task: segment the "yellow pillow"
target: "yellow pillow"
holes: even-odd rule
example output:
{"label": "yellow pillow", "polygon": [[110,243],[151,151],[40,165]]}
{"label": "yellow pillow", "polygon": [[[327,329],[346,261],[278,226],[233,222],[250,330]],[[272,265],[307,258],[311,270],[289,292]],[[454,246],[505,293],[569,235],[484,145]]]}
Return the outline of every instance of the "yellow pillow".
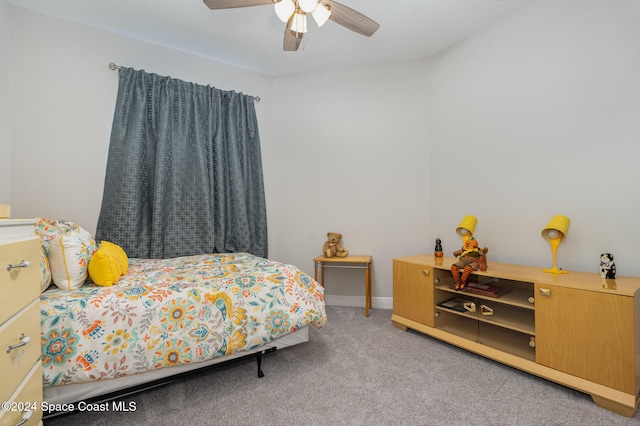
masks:
{"label": "yellow pillow", "polygon": [[101,241],[100,247],[104,247],[111,252],[113,252],[117,257],[118,263],[120,264],[122,275],[126,274],[128,270],[128,257],[123,249],[119,245],[112,243],[108,241]]}
{"label": "yellow pillow", "polygon": [[91,258],[88,268],[89,275],[91,279],[96,285],[103,286],[112,286],[119,280],[121,276],[125,274],[128,269],[128,259],[123,249],[116,245],[107,241],[102,241],[98,249]]}

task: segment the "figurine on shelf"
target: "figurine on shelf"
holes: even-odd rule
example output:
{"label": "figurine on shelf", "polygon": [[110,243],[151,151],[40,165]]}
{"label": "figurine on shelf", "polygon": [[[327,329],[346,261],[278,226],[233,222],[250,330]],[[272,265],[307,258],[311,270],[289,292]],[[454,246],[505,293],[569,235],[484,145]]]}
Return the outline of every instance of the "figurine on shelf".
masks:
{"label": "figurine on shelf", "polygon": [[[488,251],[487,247],[480,249],[477,240],[472,237],[465,241],[463,246],[461,249],[454,252],[454,256],[459,257],[458,261],[451,266],[451,270],[455,283],[455,290],[462,290],[466,285],[468,278],[472,271],[480,270],[482,271],[486,271],[487,267],[486,255]],[[460,274],[460,270],[462,270],[462,274]]]}
{"label": "figurine on shelf", "polygon": [[614,279],[616,272],[616,266],[614,260],[614,256],[609,253],[602,253],[600,257],[600,272],[601,278],[610,279]]}
{"label": "figurine on shelf", "polygon": [[440,238],[436,238],[435,244],[434,255],[436,257],[443,257],[443,250]]}

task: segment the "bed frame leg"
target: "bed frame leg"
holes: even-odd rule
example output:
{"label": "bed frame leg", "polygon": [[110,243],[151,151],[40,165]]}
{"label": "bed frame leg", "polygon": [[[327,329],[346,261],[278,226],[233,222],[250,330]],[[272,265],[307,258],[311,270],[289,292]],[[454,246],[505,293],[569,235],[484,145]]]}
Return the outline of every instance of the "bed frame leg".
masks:
{"label": "bed frame leg", "polygon": [[269,353],[274,352],[278,349],[276,347],[272,347],[272,348],[267,349],[257,353],[256,360],[257,360],[258,376],[259,378],[263,378],[264,374],[261,368],[262,362],[262,356]]}
{"label": "bed frame leg", "polygon": [[263,378],[264,376],[264,374],[261,368],[262,360],[262,352],[259,352],[257,356],[258,378]]}

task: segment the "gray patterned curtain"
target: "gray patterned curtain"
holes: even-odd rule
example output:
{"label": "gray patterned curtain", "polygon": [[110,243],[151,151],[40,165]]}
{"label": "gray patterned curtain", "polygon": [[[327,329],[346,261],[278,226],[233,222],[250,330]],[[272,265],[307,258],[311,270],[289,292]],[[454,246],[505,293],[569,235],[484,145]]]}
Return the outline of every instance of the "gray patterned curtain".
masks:
{"label": "gray patterned curtain", "polygon": [[95,239],[109,241],[122,246],[130,257],[145,258],[165,258],[204,253],[247,252],[267,258],[267,224],[259,135],[253,97],[236,92],[217,89],[127,68],[119,68],[119,86],[108,157],[103,199]]}

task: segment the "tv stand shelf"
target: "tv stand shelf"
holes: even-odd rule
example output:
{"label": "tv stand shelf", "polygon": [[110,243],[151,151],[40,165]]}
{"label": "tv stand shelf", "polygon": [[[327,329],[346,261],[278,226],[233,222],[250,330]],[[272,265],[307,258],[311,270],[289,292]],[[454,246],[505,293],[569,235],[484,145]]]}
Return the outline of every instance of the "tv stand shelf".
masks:
{"label": "tv stand shelf", "polygon": [[405,331],[409,328],[510,366],[589,394],[596,404],[625,416],[633,417],[640,401],[640,278],[619,277],[614,280],[600,278],[599,274],[578,272],[560,275],[544,273],[542,268],[489,262],[488,271],[472,273],[466,290],[455,291],[450,268],[457,259],[451,257],[435,258],[430,254],[393,259],[393,325]]}

